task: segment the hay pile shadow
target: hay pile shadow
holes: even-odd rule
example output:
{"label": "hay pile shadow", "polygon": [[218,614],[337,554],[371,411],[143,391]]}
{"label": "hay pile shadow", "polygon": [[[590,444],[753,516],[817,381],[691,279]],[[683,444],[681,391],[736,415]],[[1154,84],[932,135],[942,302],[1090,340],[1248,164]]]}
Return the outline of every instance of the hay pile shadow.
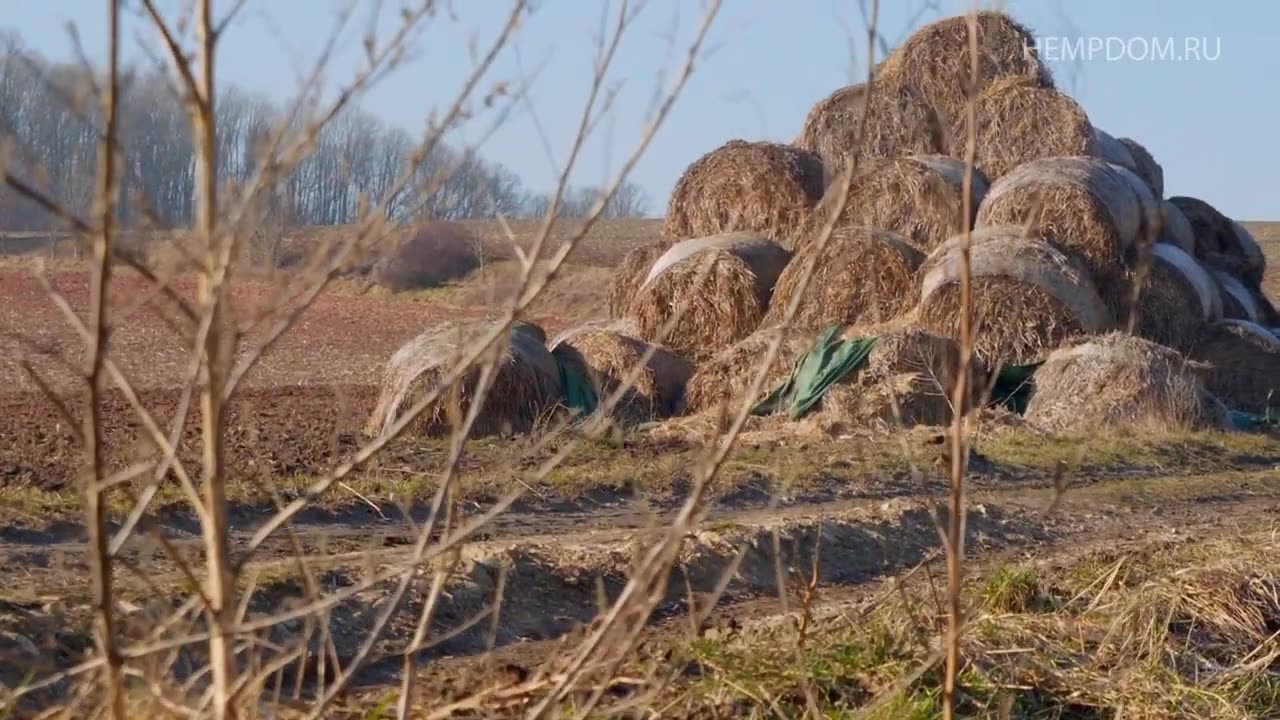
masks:
{"label": "hay pile shadow", "polygon": [[1254,323],[1237,320],[1223,320],[1211,325],[1203,332],[1190,353],[1191,358],[1207,364],[1204,376],[1207,387],[1233,410],[1280,416],[1280,341],[1268,330]]}

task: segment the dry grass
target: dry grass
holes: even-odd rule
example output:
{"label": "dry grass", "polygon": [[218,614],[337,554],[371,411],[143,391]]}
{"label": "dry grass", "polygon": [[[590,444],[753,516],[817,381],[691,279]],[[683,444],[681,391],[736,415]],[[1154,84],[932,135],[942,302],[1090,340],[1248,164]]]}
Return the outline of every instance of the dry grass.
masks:
{"label": "dry grass", "polygon": [[792,321],[792,328],[808,331],[819,331],[833,325],[885,322],[900,315],[915,303],[915,273],[925,256],[899,235],[871,227],[841,226],[833,232],[819,254],[815,245],[805,245],[786,267],[778,279],[768,311],[762,320],[765,326],[780,325],[808,266],[813,265],[813,273]]}
{"label": "dry grass", "polygon": [[[1094,130],[1083,108],[1070,96],[1022,77],[1009,77],[993,83],[979,96],[975,105],[975,134],[976,148],[975,165],[993,182],[1005,176],[1021,165],[1037,159],[1092,155],[1096,154]],[[963,137],[967,119],[961,116],[952,127],[953,136]]]}
{"label": "dry grass", "polygon": [[675,239],[697,238],[733,231],[746,231],[762,234],[787,247],[793,243],[796,233],[823,194],[824,174],[821,160],[816,153],[777,143],[733,140],[697,159],[684,171],[672,192],[663,229],[665,236]]}
{"label": "dry grass", "polygon": [[[1071,337],[1106,331],[1115,323],[1080,261],[1037,236],[1027,236],[1021,227],[980,227],[971,236],[971,269],[973,280],[973,319],[975,331],[975,353],[988,365],[1035,363]],[[958,334],[961,307],[959,301],[959,237],[934,250],[920,270],[922,281],[919,320],[923,327],[952,338]]]}
{"label": "dry grass", "polygon": [[[939,115],[944,127],[953,128],[959,124],[969,99],[978,97],[990,86],[1008,78],[1026,79],[1042,87],[1053,87],[1051,74],[1035,52],[1033,33],[1005,13],[984,11],[976,14],[978,56],[976,76],[972,70],[968,17],[964,15],[947,18],[922,27],[891,53],[881,65],[879,77],[886,83],[899,83],[918,90]],[[950,148],[954,155],[959,148]]]}
{"label": "dry grass", "polygon": [[[542,417],[559,403],[561,392],[559,371],[554,358],[544,345],[547,336],[536,326],[521,322],[513,328],[506,343],[497,345],[501,353],[492,387],[473,429],[474,436],[529,432]],[[489,324],[482,322],[455,323],[450,321],[427,331],[405,344],[388,361],[377,402],[366,427],[368,435],[382,434],[419,398],[434,390],[442,377],[460,358],[461,351],[488,330]],[[472,367],[460,385],[445,393],[435,405],[415,420],[415,429],[424,435],[447,435],[462,418],[478,380],[480,366]]]}
{"label": "dry grass", "polygon": [[1208,364],[1205,374],[1205,382],[1209,389],[1232,409],[1276,416],[1280,413],[1280,341],[1267,330],[1247,321],[1225,320],[1212,325],[1205,330],[1190,352],[1190,357]]}
{"label": "dry grass", "polygon": [[933,109],[919,92],[908,86],[889,82],[874,82],[869,107],[866,84],[844,86],[814,105],[807,116],[801,133],[794,143],[797,147],[814,152],[821,158],[828,184],[853,158],[860,165],[864,159],[943,154],[949,146],[947,135],[949,129],[943,126]]}
{"label": "dry grass", "polygon": [[[618,392],[635,368],[639,367],[639,373],[627,385],[611,416],[626,426],[675,415],[682,411],[685,387],[693,370],[685,360],[660,346],[655,347],[635,337],[635,331],[625,323],[610,322],[585,324],[566,331],[549,343],[552,354],[578,364],[587,373],[601,399]],[[651,351],[647,361],[644,355]]]}
{"label": "dry grass", "polygon": [[1125,271],[1136,258],[1136,248],[1141,239],[1149,208],[1144,207],[1123,172],[1099,159],[1079,157],[1058,157],[1029,162],[993,184],[978,213],[976,226],[1005,225],[1031,227],[1050,242],[1079,256],[1106,300],[1116,313],[1127,303]]}
{"label": "dry grass", "polygon": [[1053,352],[1035,374],[1035,392],[1026,410],[1027,421],[1048,430],[1075,434],[1095,432],[1100,429],[1123,428],[1127,431],[1158,434],[1172,431],[1223,430],[1230,428],[1225,406],[1207,390],[1198,374],[1178,352],[1148,340],[1116,332],[1093,338]]}
{"label": "dry grass", "polygon": [[1146,147],[1134,139],[1123,137],[1117,140],[1127,149],[1135,164],[1135,172],[1148,184],[1156,198],[1164,198],[1164,176],[1163,169]]}
{"label": "dry grass", "polygon": [[[965,167],[963,162],[939,155],[922,155],[910,157],[873,160],[860,165],[858,174],[851,180],[845,204],[835,226],[865,226],[898,234],[926,253],[952,236],[967,229],[963,189]],[[802,233],[801,246],[819,233],[831,217],[826,207],[836,199],[829,194],[819,205]],[[985,177],[975,169],[971,184],[971,206],[967,218],[971,223],[988,189]]]}

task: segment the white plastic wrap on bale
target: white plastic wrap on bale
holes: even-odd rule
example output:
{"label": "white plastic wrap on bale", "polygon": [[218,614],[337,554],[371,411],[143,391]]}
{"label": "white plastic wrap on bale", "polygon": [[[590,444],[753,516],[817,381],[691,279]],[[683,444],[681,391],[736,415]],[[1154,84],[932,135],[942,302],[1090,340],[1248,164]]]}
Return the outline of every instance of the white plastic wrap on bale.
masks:
{"label": "white plastic wrap on bale", "polygon": [[[949,183],[962,188],[967,164],[964,161],[946,156],[938,155],[913,155],[910,159],[928,167],[939,174]],[[971,182],[972,202],[975,207],[979,205],[989,190],[989,186],[984,176],[975,168],[971,175]]]}
{"label": "white plastic wrap on bale", "polygon": [[1248,316],[1247,320],[1254,323],[1259,320],[1260,310],[1255,299],[1246,287],[1235,277],[1229,273],[1219,270],[1214,270],[1213,273],[1225,292],[1231,295],[1242,307]]}
{"label": "white plastic wrap on bale", "polygon": [[1158,237],[1157,242],[1174,246],[1189,254],[1195,255],[1195,237],[1193,228],[1183,212],[1176,205],[1164,199],[1161,203],[1164,215],[1162,229]]}
{"label": "white plastic wrap on bale", "polygon": [[1094,126],[1093,155],[1106,161],[1136,171],[1137,165],[1132,154],[1117,138]]}
{"label": "white plastic wrap on bale", "polygon": [[1223,313],[1222,299],[1208,271],[1191,255],[1171,245],[1158,243],[1152,247],[1152,253],[1179,271],[1193,287],[1199,297],[1205,320],[1211,322],[1221,319]]}
{"label": "white plastic wrap on bale", "polygon": [[749,232],[730,232],[699,238],[684,240],[675,244],[654,262],[639,290],[643,290],[664,272],[677,263],[705,251],[714,250],[726,250],[741,258],[767,287],[772,287],[790,255],[784,248],[760,234]]}
{"label": "white plastic wrap on bale", "polygon": [[1280,350],[1280,337],[1277,337],[1275,333],[1263,327],[1255,322],[1236,319],[1224,319],[1217,324],[1222,325],[1228,325],[1238,327],[1264,341],[1272,347]]}

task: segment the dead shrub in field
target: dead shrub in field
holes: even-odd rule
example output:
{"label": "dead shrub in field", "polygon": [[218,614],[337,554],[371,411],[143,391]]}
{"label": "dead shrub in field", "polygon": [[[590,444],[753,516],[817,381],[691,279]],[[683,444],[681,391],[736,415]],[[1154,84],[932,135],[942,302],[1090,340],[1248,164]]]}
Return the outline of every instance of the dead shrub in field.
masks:
{"label": "dead shrub in field", "polygon": [[429,222],[418,225],[407,232],[388,255],[380,259],[374,266],[374,278],[377,283],[393,291],[431,288],[466,275],[481,265],[484,259],[479,242],[460,224],[448,222]]}

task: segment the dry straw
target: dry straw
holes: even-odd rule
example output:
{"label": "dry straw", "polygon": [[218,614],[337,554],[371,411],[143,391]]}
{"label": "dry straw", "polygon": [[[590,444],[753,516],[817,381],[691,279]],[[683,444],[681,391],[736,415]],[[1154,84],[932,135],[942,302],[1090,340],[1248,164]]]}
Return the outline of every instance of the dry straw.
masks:
{"label": "dry straw", "polygon": [[[1036,362],[1070,338],[1102,332],[1114,326],[1114,319],[1079,259],[1035,235],[1028,235],[1024,228],[1013,226],[980,227],[971,234],[971,261],[975,352],[989,367]],[[951,337],[958,337],[960,321],[959,285],[961,274],[960,248],[963,237],[956,237],[936,249],[920,268],[921,286],[919,321],[924,328]]]}
{"label": "dry straw", "polygon": [[[544,345],[546,337],[541,328],[527,323],[517,323],[509,332],[506,342],[496,344],[500,354],[493,383],[471,432],[476,436],[530,432],[542,416],[559,403],[562,390],[557,362]],[[369,435],[381,434],[397,421],[404,410],[435,389],[444,375],[451,371],[468,347],[491,330],[491,325],[482,321],[443,323],[409,341],[393,354],[385,368],[377,402],[366,426]],[[448,435],[452,420],[460,421],[467,410],[484,362],[484,358],[465,375],[460,384],[446,391],[435,404],[415,420],[415,427],[427,436]],[[452,418],[450,408],[456,396],[458,415]]]}
{"label": "dry straw", "polygon": [[1164,198],[1164,179],[1163,168],[1154,158],[1147,148],[1135,140],[1123,136],[1118,141],[1127,149],[1135,164],[1137,173],[1148,185],[1156,198]]}
{"label": "dry straw", "polygon": [[897,83],[917,89],[938,113],[944,127],[953,128],[961,122],[969,99],[978,97],[991,85],[1008,78],[1024,79],[1050,89],[1053,85],[1050,73],[1039,57],[1032,32],[1004,13],[985,11],[976,13],[977,64],[976,85],[972,68],[973,55],[970,51],[969,16],[963,15],[944,19],[925,26],[915,32],[882,63],[878,77],[884,82]]}
{"label": "dry straw", "polygon": [[[1024,163],[1043,158],[1095,155],[1094,130],[1083,108],[1069,96],[1050,87],[1044,87],[1022,77],[1009,77],[992,84],[978,97],[975,106],[975,163],[993,183]],[[967,119],[961,115],[952,126],[953,137],[964,137]]]}
{"label": "dry straw", "polygon": [[636,337],[636,330],[629,323],[607,322],[591,322],[567,330],[549,344],[552,354],[563,363],[576,367],[588,377],[601,401],[618,392],[635,368],[640,369],[634,380],[627,384],[611,416],[626,425],[672,416],[681,413],[685,388],[693,370],[686,361],[663,347],[650,344]]}
{"label": "dry straw", "polygon": [[[878,425],[901,426],[943,426],[952,420],[952,399],[959,369],[960,347],[955,340],[916,327],[874,334],[876,342],[865,365],[829,389],[813,419],[828,433],[854,426]],[[980,362],[971,365],[970,404],[964,411],[972,410],[973,402],[985,386],[984,370]]]}
{"label": "dry straw", "polygon": [[697,238],[732,231],[748,231],[762,234],[787,247],[823,193],[824,175],[821,159],[816,153],[783,144],[733,140],[694,161],[682,174],[670,198],[663,233],[673,239]]}
{"label": "dry straw", "polygon": [[1137,245],[1149,222],[1155,222],[1152,208],[1135,191],[1136,177],[1121,168],[1091,157],[1058,157],[1029,162],[993,184],[978,212],[977,226],[1024,226],[1033,228],[1048,241],[1079,256],[1107,301],[1117,312],[1127,300],[1125,270],[1135,259]]}
{"label": "dry straw", "polygon": [[1205,372],[1205,381],[1208,388],[1232,409],[1256,413],[1268,413],[1274,418],[1280,411],[1280,341],[1269,331],[1254,323],[1238,320],[1222,320],[1206,328],[1190,354],[1192,358],[1208,363],[1209,367]]}
{"label": "dry straw", "polygon": [[[779,246],[758,236],[730,233],[676,244],[655,262],[649,278],[638,291],[628,313],[636,321],[641,338],[662,344],[696,363],[710,358],[757,329],[769,303],[773,287],[791,255]],[[699,247],[698,253],[684,253],[691,244]]]}
{"label": "dry straw", "polygon": [[933,109],[919,92],[900,83],[873,82],[869,103],[866,84],[851,85],[839,89],[813,106],[807,116],[801,134],[794,143],[797,147],[814,152],[822,159],[827,183],[853,158],[860,168],[863,159],[945,153],[948,146],[947,131]]}
{"label": "dry straw", "polygon": [[1197,198],[1185,196],[1176,196],[1168,199],[1181,210],[1191,225],[1195,240],[1195,256],[1210,267],[1228,272],[1240,278],[1253,287],[1259,286],[1265,271],[1265,260],[1256,242],[1244,228],[1220,212],[1210,204]]}
{"label": "dry straw", "polygon": [[[686,404],[688,410],[694,413],[727,411],[731,413],[741,406],[771,342],[782,330],[775,325],[758,330],[699,366],[687,385]],[[760,396],[751,398],[752,403],[760,401],[785,380],[797,358],[808,350],[811,339],[789,333],[784,336],[774,360],[768,367]]]}
{"label": "dry straw", "polygon": [[813,266],[812,274],[792,321],[793,328],[806,331],[820,331],[832,325],[885,322],[900,315],[915,303],[915,273],[925,256],[899,235],[870,227],[842,226],[833,231],[822,251],[818,254],[816,244],[807,245],[800,250],[779,277],[770,305],[762,323],[766,326],[781,324],[808,267]]}
{"label": "dry straw", "polygon": [[[835,226],[860,226],[876,228],[900,235],[926,253],[966,227],[966,220],[971,223],[988,189],[986,178],[976,168],[972,175],[969,213],[966,219],[963,189],[965,163],[939,154],[910,157],[872,160],[860,166],[859,173],[850,182],[846,202]],[[803,232],[800,247],[815,238],[831,217],[826,207],[836,199],[830,194],[820,203]]]}
{"label": "dry straw", "polygon": [[656,242],[632,249],[623,258],[613,271],[612,280],[608,291],[607,302],[610,318],[621,319],[626,317],[635,294],[644,281],[654,262],[674,244],[673,240],[664,238]]}
{"label": "dry straw", "polygon": [[1115,428],[1154,433],[1209,429],[1227,429],[1230,425],[1226,409],[1206,388],[1193,366],[1178,352],[1151,341],[1121,333],[1114,332],[1056,350],[1036,372],[1034,394],[1027,407],[1026,418],[1032,424],[1051,431],[1067,433],[1094,433],[1100,429]]}
{"label": "dry straw", "polygon": [[1139,336],[1185,352],[1192,346],[1205,325],[1221,318],[1223,311],[1220,291],[1214,279],[1192,256],[1170,245],[1156,244],[1153,248],[1144,286],[1139,294],[1135,332]]}
{"label": "dry straw", "polygon": [[1187,218],[1177,206],[1167,200],[1161,200],[1161,207],[1162,212],[1160,233],[1157,237],[1157,242],[1172,245],[1191,255],[1195,255],[1195,234]]}

